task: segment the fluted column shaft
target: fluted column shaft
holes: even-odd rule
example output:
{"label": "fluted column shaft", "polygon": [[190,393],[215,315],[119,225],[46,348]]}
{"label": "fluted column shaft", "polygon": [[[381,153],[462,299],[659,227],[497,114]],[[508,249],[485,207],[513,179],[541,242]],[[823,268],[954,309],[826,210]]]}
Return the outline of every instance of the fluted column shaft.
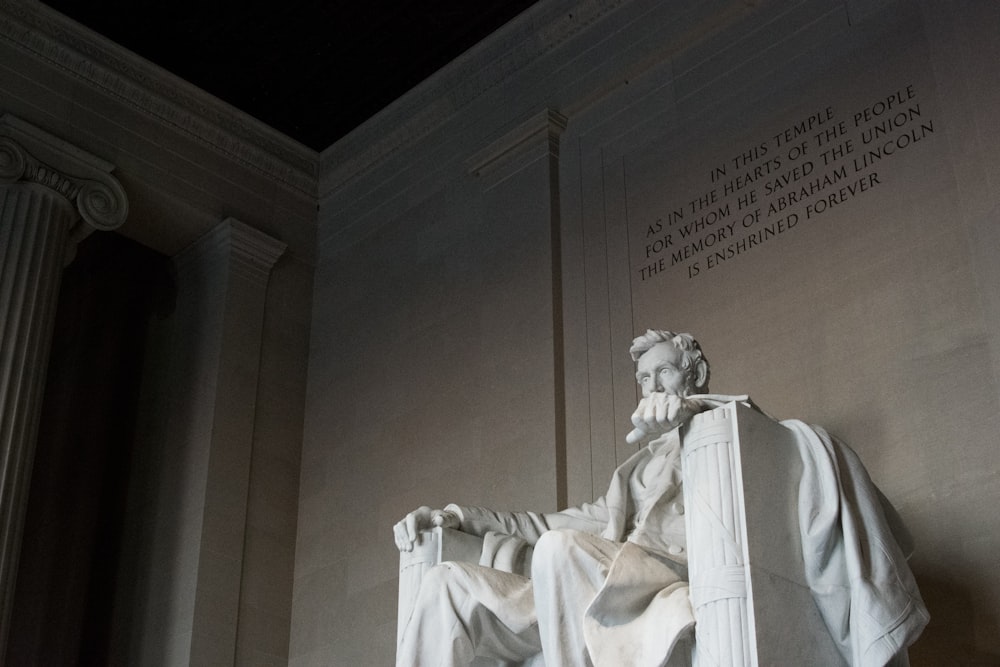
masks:
{"label": "fluted column shaft", "polygon": [[124,194],[118,182],[108,175],[111,166],[15,118],[8,116],[0,117],[0,659],[5,653],[16,580],[19,552],[58,291],[67,251],[81,235],[81,219],[94,228],[111,229],[123,223],[127,208]]}

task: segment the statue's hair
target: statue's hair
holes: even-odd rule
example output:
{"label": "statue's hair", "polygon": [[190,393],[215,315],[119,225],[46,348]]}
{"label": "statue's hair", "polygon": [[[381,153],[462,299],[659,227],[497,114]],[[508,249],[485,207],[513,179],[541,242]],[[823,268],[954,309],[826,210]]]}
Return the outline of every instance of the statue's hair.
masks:
{"label": "statue's hair", "polygon": [[649,329],[646,333],[635,338],[629,352],[634,363],[646,352],[658,343],[667,342],[683,352],[682,369],[687,370],[693,368],[698,361],[704,361],[706,370],[704,388],[708,388],[709,372],[710,366],[698,342],[690,333],[676,333],[664,330],[655,330]]}

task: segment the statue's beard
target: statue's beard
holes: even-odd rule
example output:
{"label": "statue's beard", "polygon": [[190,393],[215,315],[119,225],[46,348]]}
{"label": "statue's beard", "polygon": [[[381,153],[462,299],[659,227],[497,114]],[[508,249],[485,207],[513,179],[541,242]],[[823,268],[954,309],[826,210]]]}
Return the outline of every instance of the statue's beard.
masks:
{"label": "statue's beard", "polygon": [[699,392],[696,391],[696,387],[694,386],[695,380],[689,377],[685,382],[684,385],[676,395],[679,397],[684,398]]}

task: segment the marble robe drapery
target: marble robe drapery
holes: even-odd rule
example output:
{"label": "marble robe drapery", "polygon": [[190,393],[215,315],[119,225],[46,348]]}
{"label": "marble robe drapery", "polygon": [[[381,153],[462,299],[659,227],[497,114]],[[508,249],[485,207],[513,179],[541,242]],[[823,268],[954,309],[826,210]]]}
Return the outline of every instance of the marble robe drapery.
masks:
{"label": "marble robe drapery", "polygon": [[[583,629],[587,647],[595,667],[619,667],[625,664],[636,667],[680,666],[689,664],[688,650],[681,651],[668,662],[677,641],[686,642],[688,631],[695,624],[686,581],[686,547],[681,485],[679,433],[676,429],[643,447],[616,470],[607,493],[595,503],[546,515],[529,512],[498,512],[482,508],[449,505],[461,518],[462,530],[488,538],[480,564],[507,569],[507,564],[525,560],[519,550],[499,535],[513,535],[533,545],[545,530],[572,529],[593,534],[623,545],[614,560],[603,587],[585,612]],[[643,575],[648,552],[672,563],[676,575],[672,582],[664,579],[664,568],[658,568],[655,588]]]}

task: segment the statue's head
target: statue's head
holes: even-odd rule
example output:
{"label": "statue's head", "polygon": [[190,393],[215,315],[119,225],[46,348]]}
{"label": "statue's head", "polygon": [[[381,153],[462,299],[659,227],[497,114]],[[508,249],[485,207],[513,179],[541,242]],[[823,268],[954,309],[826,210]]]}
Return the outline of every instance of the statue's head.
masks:
{"label": "statue's head", "polygon": [[656,392],[662,392],[683,396],[708,392],[709,365],[697,341],[689,334],[683,333],[679,334],[663,330],[649,330],[644,334],[635,338],[630,349],[630,354],[637,367],[636,378],[641,388],[644,397]]}

